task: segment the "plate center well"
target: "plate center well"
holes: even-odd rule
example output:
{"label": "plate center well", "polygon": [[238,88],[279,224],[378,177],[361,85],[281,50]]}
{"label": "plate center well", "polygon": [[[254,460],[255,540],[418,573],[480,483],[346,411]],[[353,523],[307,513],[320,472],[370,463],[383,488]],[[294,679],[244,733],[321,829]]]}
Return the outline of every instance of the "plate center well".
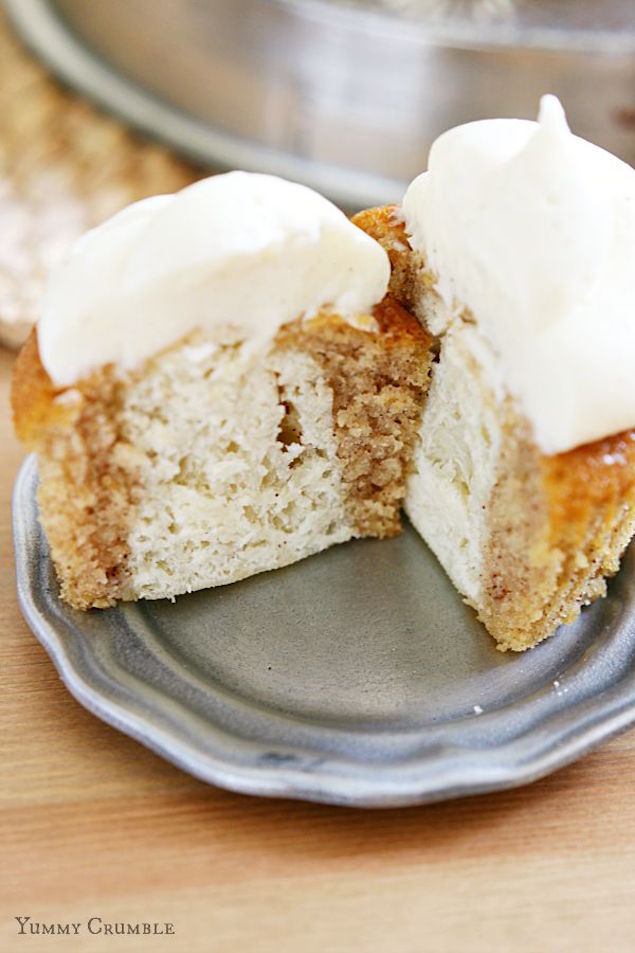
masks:
{"label": "plate center well", "polygon": [[259,575],[239,583],[178,598],[175,605],[165,601],[140,603],[123,609],[130,627],[144,630],[190,673],[268,708],[321,723],[421,725],[449,721],[502,706],[547,687],[587,648],[597,634],[599,606],[586,611],[576,625],[559,631],[558,637],[523,655],[499,653],[472,610],[464,605],[437,561],[409,524],[401,537],[388,541],[363,540],[345,544],[281,570]]}

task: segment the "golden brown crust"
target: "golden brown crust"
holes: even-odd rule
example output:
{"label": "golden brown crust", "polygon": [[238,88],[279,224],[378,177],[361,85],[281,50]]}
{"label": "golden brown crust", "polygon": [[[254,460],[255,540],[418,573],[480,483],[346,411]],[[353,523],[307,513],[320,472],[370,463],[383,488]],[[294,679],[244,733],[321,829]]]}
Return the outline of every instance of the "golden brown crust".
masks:
{"label": "golden brown crust", "polygon": [[550,499],[551,524],[555,539],[574,527],[589,521],[589,514],[602,509],[614,515],[635,490],[635,430],[629,430],[557,455],[541,457],[546,489]]}
{"label": "golden brown crust", "polygon": [[541,455],[516,417],[513,431],[508,428],[498,468],[499,474],[488,508],[489,543],[485,552],[482,596],[477,609],[481,619],[503,649],[523,650],[550,636],[558,625],[574,621],[582,606],[605,593],[605,577],[616,573],[621,555],[635,528],[635,441],[630,431],[554,456]]}
{"label": "golden brown crust", "polygon": [[36,335],[33,331],[17,358],[14,370],[11,399],[16,429],[21,440],[38,453],[38,500],[40,516],[60,581],[62,598],[75,608],[105,607],[128,595],[126,536],[131,502],[135,487],[134,471],[122,465],[125,455],[118,443],[117,427],[118,383],[109,369],[102,370],[69,391],[61,392],[54,387],[40,360]]}
{"label": "golden brown crust", "polygon": [[385,250],[390,260],[391,272],[389,291],[405,308],[414,313],[414,299],[417,288],[413,273],[413,260],[402,214],[399,206],[390,205],[363,210],[352,217],[352,222],[378,242]]}
{"label": "golden brown crust", "polygon": [[393,267],[397,264],[397,259],[401,245],[409,247],[406,229],[400,207],[396,205],[387,205],[363,210],[352,217],[352,222],[382,245],[386,251]]}
{"label": "golden brown crust", "polygon": [[38,346],[36,329],[33,329],[19,353],[14,364],[11,394],[11,403],[14,425],[19,439],[31,449],[35,449],[39,435],[44,428],[63,421],[68,415],[68,408],[61,404],[55,404],[54,400],[58,393],[41,363]]}

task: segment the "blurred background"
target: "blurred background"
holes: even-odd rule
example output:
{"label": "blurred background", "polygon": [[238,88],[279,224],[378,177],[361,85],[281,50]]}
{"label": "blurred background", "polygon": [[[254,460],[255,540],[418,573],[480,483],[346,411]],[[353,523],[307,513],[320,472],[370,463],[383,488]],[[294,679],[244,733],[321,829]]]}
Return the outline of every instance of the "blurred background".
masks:
{"label": "blurred background", "polygon": [[33,319],[44,276],[77,235],[137,197],[178,188],[204,174],[226,168],[247,168],[286,176],[320,189],[347,210],[401,199],[406,182],[425,168],[430,142],[448,127],[477,118],[507,116],[535,118],[540,94],[553,91],[563,100],[573,131],[602,145],[631,163],[635,162],[635,0],[5,0],[0,31],[0,331],[5,341],[20,341]]}

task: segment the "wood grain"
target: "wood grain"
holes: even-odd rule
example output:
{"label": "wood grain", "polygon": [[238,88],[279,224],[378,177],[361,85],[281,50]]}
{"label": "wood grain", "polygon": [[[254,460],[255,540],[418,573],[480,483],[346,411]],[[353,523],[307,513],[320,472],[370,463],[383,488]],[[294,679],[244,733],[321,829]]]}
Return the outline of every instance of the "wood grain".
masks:
{"label": "wood grain", "polygon": [[[630,953],[635,947],[635,733],[629,733],[560,773],[524,789],[416,809],[366,812],[239,796],[210,788],[184,774],[85,712],[65,690],[48,658],[22,620],[16,600],[10,525],[10,494],[22,453],[13,436],[7,408],[11,355],[0,349],[0,706],[3,745],[0,828],[2,839],[0,951],[144,951],[182,953],[443,953],[599,953]],[[173,922],[176,934],[162,937],[87,936],[85,922],[96,915],[106,922]],[[80,937],[17,936],[16,914],[46,923],[84,922]],[[1,69],[12,55],[13,69],[31,69],[30,61],[9,44],[0,20]],[[5,174],[11,186],[25,196],[24,163],[12,173],[7,157],[10,141],[4,136]],[[23,264],[30,276],[29,254],[41,255],[26,235]],[[131,148],[110,125],[113,148]],[[28,83],[47,84],[39,67],[33,67]],[[26,139],[30,155],[37,156],[40,138]],[[85,107],[68,105],[82,114],[75,124],[86,122]],[[82,190],[88,203],[91,186],[84,176]],[[61,93],[51,93],[56,109],[62,109]],[[16,283],[14,300],[19,305],[22,284]]]}

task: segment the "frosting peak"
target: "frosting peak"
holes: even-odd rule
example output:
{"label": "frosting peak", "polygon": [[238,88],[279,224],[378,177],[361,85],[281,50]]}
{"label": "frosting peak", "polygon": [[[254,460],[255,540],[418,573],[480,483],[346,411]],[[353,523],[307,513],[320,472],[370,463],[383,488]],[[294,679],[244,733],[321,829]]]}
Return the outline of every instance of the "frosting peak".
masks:
{"label": "frosting peak", "polygon": [[411,240],[437,278],[437,289],[452,315],[467,307],[495,353],[502,380],[532,424],[536,442],[545,453],[556,453],[635,426],[635,171],[620,159],[570,133],[562,106],[553,95],[542,97],[538,122],[504,119],[477,121],[445,132],[431,147],[428,172],[413,180],[402,203]]}
{"label": "frosting peak", "polygon": [[234,172],[202,180],[173,195],[158,196],[133,204],[81,238],[66,261],[53,273],[44,297],[37,333],[42,362],[56,386],[70,385],[106,363],[127,371],[199,328],[222,340],[271,339],[282,324],[328,306],[350,320],[369,311],[386,293],[390,270],[388,256],[378,244],[354,225],[332,203],[307,187],[268,175]]}
{"label": "frosting peak", "polygon": [[545,135],[562,136],[565,140],[570,132],[564,109],[558,98],[551,94],[546,94],[541,97],[539,108],[538,119],[539,128],[538,135]]}

